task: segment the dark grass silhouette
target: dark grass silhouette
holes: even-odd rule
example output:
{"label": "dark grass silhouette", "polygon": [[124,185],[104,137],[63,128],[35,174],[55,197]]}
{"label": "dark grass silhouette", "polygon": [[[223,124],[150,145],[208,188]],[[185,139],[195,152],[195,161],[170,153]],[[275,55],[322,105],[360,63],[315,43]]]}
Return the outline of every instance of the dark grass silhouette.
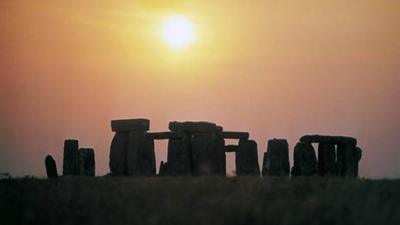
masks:
{"label": "dark grass silhouette", "polygon": [[172,224],[176,225],[189,224],[223,225],[244,224],[360,224],[364,225],[373,224],[400,225],[400,180],[367,180],[330,178],[303,178],[287,179],[283,178],[267,179],[245,177],[241,178],[202,177],[196,178],[93,178],[76,177],[47,180],[35,179],[10,179],[0,180],[0,224],[141,224]]}

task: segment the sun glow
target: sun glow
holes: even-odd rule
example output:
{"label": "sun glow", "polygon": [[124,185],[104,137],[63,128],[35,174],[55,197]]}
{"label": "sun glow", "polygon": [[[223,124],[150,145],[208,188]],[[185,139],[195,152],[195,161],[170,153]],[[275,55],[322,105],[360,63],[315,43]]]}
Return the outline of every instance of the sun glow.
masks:
{"label": "sun glow", "polygon": [[174,16],[168,18],[164,21],[164,25],[161,33],[163,38],[168,44],[171,47],[175,49],[181,49],[189,45],[194,42],[196,36],[194,23],[186,18],[182,16]]}

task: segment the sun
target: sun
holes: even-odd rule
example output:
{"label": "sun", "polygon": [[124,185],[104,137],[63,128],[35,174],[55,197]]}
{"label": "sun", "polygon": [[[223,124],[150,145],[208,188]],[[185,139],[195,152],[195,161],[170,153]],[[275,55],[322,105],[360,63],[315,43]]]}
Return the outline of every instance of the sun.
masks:
{"label": "sun", "polygon": [[168,44],[171,48],[176,49],[181,49],[193,43],[195,40],[196,35],[194,23],[188,19],[183,16],[174,16],[167,18],[164,22],[164,24],[162,29],[161,34],[163,38]]}

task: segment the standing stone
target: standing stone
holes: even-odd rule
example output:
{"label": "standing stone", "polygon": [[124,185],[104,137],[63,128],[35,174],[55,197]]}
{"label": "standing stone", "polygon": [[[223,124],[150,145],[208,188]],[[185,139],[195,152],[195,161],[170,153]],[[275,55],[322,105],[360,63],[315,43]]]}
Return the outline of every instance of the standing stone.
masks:
{"label": "standing stone", "polygon": [[79,145],[78,140],[71,139],[67,139],[64,143],[63,163],[63,175],[79,175],[79,169],[78,162],[79,164],[78,157],[78,151]]}
{"label": "standing stone", "polygon": [[183,135],[183,138],[177,139],[169,139],[168,144],[168,157],[167,155],[168,167],[166,172],[168,175],[177,176],[181,176],[190,175],[191,173],[191,146],[190,139],[189,135]]}
{"label": "standing stone", "polygon": [[319,175],[323,176],[326,175],[336,175],[337,171],[336,166],[336,149],[334,144],[330,143],[320,143],[318,147],[318,171]]}
{"label": "standing stone", "polygon": [[[168,164],[171,173],[175,173],[174,169],[177,168],[176,158],[172,160],[172,158],[177,157],[177,153],[183,156],[180,160],[187,162],[186,157],[188,152],[190,159],[191,175],[226,175],[225,161],[224,140],[222,136],[222,127],[215,125],[217,124],[202,121],[198,122],[169,122],[169,130],[176,132],[184,132],[188,137],[189,146],[187,145],[186,140],[181,141],[171,141],[171,153],[169,155],[173,165]],[[187,164],[186,162],[181,170],[186,172]]]}
{"label": "standing stone", "polygon": [[300,142],[296,144],[294,152],[294,165],[292,169],[292,176],[308,176],[316,174],[317,169],[316,168],[317,163],[315,151],[313,147],[310,143],[308,143]]}
{"label": "standing stone", "polygon": [[345,146],[344,144],[340,144],[338,145],[337,146],[337,174],[341,176],[345,176],[346,165],[345,160]]}
{"label": "standing stone", "polygon": [[249,175],[259,176],[260,174],[260,170],[258,161],[258,157],[257,144],[254,140],[247,140],[243,139],[239,141],[239,148],[237,152],[236,153],[236,173],[238,176]]}
{"label": "standing stone", "polygon": [[155,158],[154,145],[154,140],[146,138],[146,131],[130,131],[129,136],[126,161],[127,159],[127,175],[132,176],[147,176],[156,174]]}
{"label": "standing stone", "polygon": [[156,175],[156,166],[155,149],[154,140],[152,139],[145,139],[145,145],[141,152],[139,164],[139,174],[143,176],[152,176]]}
{"label": "standing stone", "polygon": [[288,176],[290,172],[289,153],[289,148],[287,140],[283,139],[273,139],[268,141],[267,151],[264,155],[263,166],[263,175],[276,176]]}
{"label": "standing stone", "polygon": [[80,170],[80,175],[85,176],[95,176],[95,158],[94,149],[88,148],[83,148],[79,149],[79,154],[80,164],[79,162]]}
{"label": "standing stone", "polygon": [[127,149],[128,145],[129,133],[127,132],[116,132],[112,141],[111,147],[110,150],[110,157],[109,164],[110,170],[112,175],[127,175],[127,168],[126,170],[127,164],[126,158],[127,156]]}
{"label": "standing stone", "polygon": [[52,156],[48,155],[47,155],[45,159],[45,163],[47,176],[49,178],[56,178],[58,177],[57,166],[56,168],[56,163]]}
{"label": "standing stone", "polygon": [[[352,137],[342,136],[311,135],[307,135],[300,138],[300,141],[306,143],[319,143],[318,152],[318,173],[323,176],[326,175],[337,175],[345,177],[358,177],[358,164],[361,157],[361,149],[356,147],[357,143],[357,139]],[[294,168],[294,174],[297,174],[296,168]]]}
{"label": "standing stone", "polygon": [[345,177],[357,177],[357,172],[358,172],[356,167],[358,167],[357,150],[355,145],[351,144],[339,144],[338,147],[338,164],[340,176],[341,175]]}
{"label": "standing stone", "polygon": [[216,132],[208,133],[197,133],[193,134],[191,139],[192,147],[192,171],[194,176],[201,175],[226,175],[226,164],[224,146],[224,140],[220,134],[219,136]]}
{"label": "standing stone", "polygon": [[129,134],[127,149],[126,158],[126,167],[127,175],[129,176],[140,175],[139,168],[140,157],[145,147],[145,131],[130,131]]}
{"label": "standing stone", "polygon": [[110,156],[110,170],[113,175],[145,176],[156,174],[155,156],[154,149],[154,139],[147,135],[147,131],[149,128],[149,120],[145,119],[127,119],[125,120],[115,120],[111,121],[112,130],[116,132],[111,145]]}

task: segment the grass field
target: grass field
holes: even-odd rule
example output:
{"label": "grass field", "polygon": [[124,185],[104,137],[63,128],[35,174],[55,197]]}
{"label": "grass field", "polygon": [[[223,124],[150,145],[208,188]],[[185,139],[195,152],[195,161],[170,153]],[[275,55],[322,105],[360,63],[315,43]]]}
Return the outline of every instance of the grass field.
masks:
{"label": "grass field", "polygon": [[64,178],[56,180],[26,179],[10,179],[0,180],[0,225],[15,224],[136,224],[140,225],[155,224],[191,225],[202,224],[206,225],[265,224],[322,224],[326,225],[341,224],[367,224],[400,225],[400,180],[358,180],[311,178],[283,179],[239,178],[158,178]]}

